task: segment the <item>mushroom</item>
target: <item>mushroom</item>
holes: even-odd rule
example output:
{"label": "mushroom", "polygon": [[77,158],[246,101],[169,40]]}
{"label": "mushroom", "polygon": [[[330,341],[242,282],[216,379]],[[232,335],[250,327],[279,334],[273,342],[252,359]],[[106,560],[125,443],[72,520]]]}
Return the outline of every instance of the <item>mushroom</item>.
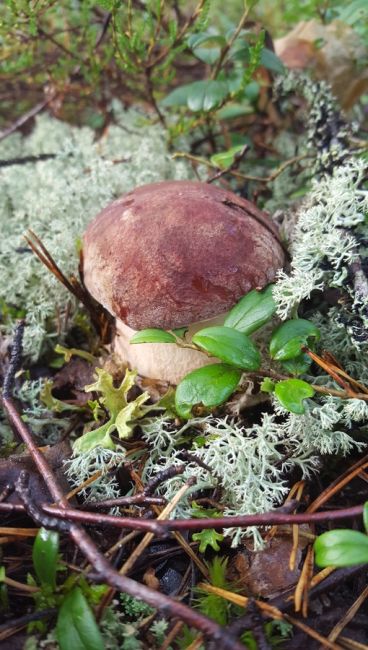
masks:
{"label": "mushroom", "polygon": [[227,312],[245,294],[255,288],[260,289],[274,280],[276,272],[284,264],[284,253],[275,227],[267,215],[250,202],[230,192],[209,184],[191,181],[166,181],[139,187],[121,197],[106,207],[89,225],[84,235],[83,252],[84,281],[89,293],[116,318],[116,332],[113,347],[122,360],[144,376],[176,384],[190,371],[217,360],[210,359],[201,352],[167,343],[128,344],[138,329],[159,328],[169,330],[188,326],[187,338],[203,327],[223,323]]}

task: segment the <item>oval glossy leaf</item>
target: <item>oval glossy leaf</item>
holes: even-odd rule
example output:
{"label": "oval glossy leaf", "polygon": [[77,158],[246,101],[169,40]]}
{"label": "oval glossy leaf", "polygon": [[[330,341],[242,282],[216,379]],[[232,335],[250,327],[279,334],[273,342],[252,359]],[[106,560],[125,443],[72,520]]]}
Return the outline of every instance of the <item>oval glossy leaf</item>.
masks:
{"label": "oval glossy leaf", "polygon": [[298,375],[306,373],[309,369],[312,363],[312,359],[306,354],[302,353],[295,358],[283,361],[281,363],[284,369],[289,373],[294,375]]}
{"label": "oval glossy leaf", "polygon": [[243,333],[229,327],[218,326],[203,329],[196,333],[192,338],[192,342],[196,345],[225,362],[242,369],[253,371],[259,369],[261,361],[261,357],[259,352],[253,342]]}
{"label": "oval glossy leaf", "polygon": [[164,330],[151,328],[140,331],[133,335],[133,336],[130,340],[130,344],[153,343],[175,343],[176,341],[175,337],[171,334]]}
{"label": "oval glossy leaf", "polygon": [[222,81],[210,80],[202,80],[193,83],[191,90],[188,96],[187,104],[189,109],[194,112],[203,111],[207,112],[211,110],[220,104],[221,104],[228,94],[228,87],[226,83]]}
{"label": "oval glossy leaf", "polygon": [[40,528],[34,542],[32,552],[32,558],[35,571],[40,584],[44,586],[46,585],[54,589],[56,584],[56,576],[58,556],[59,546],[59,534],[54,531],[50,531],[44,528]]}
{"label": "oval glossy leaf", "polygon": [[316,564],[321,567],[332,566],[340,567],[351,566],[368,563],[368,536],[361,532],[347,529],[336,529],[322,534],[316,540],[314,546]]}
{"label": "oval glossy leaf", "polygon": [[309,339],[313,338],[317,340],[321,337],[318,329],[314,324],[307,320],[301,319],[293,319],[283,323],[273,332],[270,343],[270,354],[273,359],[280,361],[291,359],[300,355],[302,346],[307,345]]}
{"label": "oval glossy leaf", "polygon": [[281,74],[285,73],[285,67],[281,59],[272,51],[264,47],[261,53],[260,64],[269,70],[276,73]]}
{"label": "oval glossy leaf", "polygon": [[56,636],[61,650],[104,650],[104,643],[99,629],[92,612],[80,588],[76,587],[63,600],[58,616],[56,628]]}
{"label": "oval glossy leaf", "polygon": [[180,86],[176,88],[172,91],[163,99],[161,103],[163,107],[180,106],[186,106],[191,87],[194,84],[190,83],[192,84],[187,84]]}
{"label": "oval glossy leaf", "polygon": [[296,414],[303,414],[305,411],[303,400],[314,396],[315,391],[308,383],[298,379],[287,379],[289,380],[282,381],[276,384],[274,391],[281,404],[289,411]]}
{"label": "oval glossy leaf", "polygon": [[228,95],[229,91],[227,83],[223,81],[209,80],[199,80],[175,89],[162,101],[162,106],[171,106],[186,105],[192,112],[205,111],[209,111],[221,104]]}
{"label": "oval glossy leaf", "polygon": [[193,112],[206,111],[210,111],[221,103],[225,99],[228,94],[228,88],[226,82],[211,80],[201,80],[191,84],[190,92],[188,93],[187,104],[188,108]]}
{"label": "oval glossy leaf", "polygon": [[242,373],[239,369],[223,364],[212,364],[198,369],[190,373],[181,381],[176,390],[175,401],[176,410],[179,416],[186,419],[190,418],[192,409],[196,404],[202,404],[206,407],[211,408],[219,405],[225,402],[235,390],[239,382]]}
{"label": "oval glossy leaf", "polygon": [[221,52],[221,48],[226,44],[226,39],[220,35],[207,32],[200,32],[189,35],[187,42],[188,47],[192,49],[194,56],[195,56],[202,61],[211,65],[217,60]]}
{"label": "oval glossy leaf", "polygon": [[221,52],[221,48],[211,47],[195,47],[193,51],[194,56],[201,61],[208,64],[208,65],[212,65],[216,62],[219,57]]}
{"label": "oval glossy leaf", "polygon": [[192,49],[194,49],[205,43],[210,44],[215,44],[222,48],[226,44],[226,40],[224,36],[207,32],[196,33],[192,34],[188,37],[187,42],[188,46]]}
{"label": "oval glossy leaf", "polygon": [[232,102],[227,102],[217,113],[217,117],[221,120],[228,120],[237,118],[242,116],[247,115],[254,113],[254,108],[247,102],[243,99],[242,103]]}
{"label": "oval glossy leaf", "polygon": [[246,334],[250,334],[261,327],[270,320],[276,310],[276,305],[272,295],[272,290],[274,285],[270,285],[262,291],[252,290],[241,299],[228,314],[224,324],[225,326],[234,328]]}

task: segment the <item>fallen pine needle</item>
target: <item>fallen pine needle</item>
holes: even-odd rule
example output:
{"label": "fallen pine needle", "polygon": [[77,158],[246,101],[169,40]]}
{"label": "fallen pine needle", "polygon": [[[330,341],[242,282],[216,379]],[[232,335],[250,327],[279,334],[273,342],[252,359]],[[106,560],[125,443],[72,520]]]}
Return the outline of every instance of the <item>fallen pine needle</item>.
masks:
{"label": "fallen pine needle", "polygon": [[[284,620],[299,628],[311,637],[323,644],[325,648],[329,648],[331,650],[343,650],[341,646],[329,640],[301,621],[297,619],[262,601],[256,600],[253,602],[255,602],[263,614],[277,620]],[[248,604],[250,598],[219,588],[218,588],[206,583],[199,583],[197,587],[209,593],[215,594],[243,608]]]}

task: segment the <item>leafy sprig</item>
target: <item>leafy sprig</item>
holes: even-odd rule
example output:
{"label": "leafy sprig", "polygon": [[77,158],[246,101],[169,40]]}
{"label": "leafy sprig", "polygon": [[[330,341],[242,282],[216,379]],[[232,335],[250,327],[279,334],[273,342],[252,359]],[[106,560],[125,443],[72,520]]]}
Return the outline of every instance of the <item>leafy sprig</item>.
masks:
{"label": "leafy sprig", "polygon": [[[190,340],[159,329],[142,330],[132,337],[130,344],[145,343],[171,343],[183,347],[190,347],[222,361],[205,366],[193,371],[183,378],[176,389],[175,406],[179,416],[187,419],[191,417],[193,408],[199,404],[209,409],[219,406],[224,403],[237,388],[243,372],[252,372],[260,370],[261,362],[261,355],[255,344],[249,336],[270,321],[276,309],[272,294],[272,284],[262,291],[253,290],[246,295],[235,305],[226,318],[224,326],[208,327],[198,331]],[[305,361],[303,350],[306,345],[313,346],[314,342],[320,338],[319,330],[314,324],[304,319],[292,319],[278,326],[272,332],[269,345],[270,358],[288,366],[294,376],[278,382],[267,381],[262,384],[261,389],[273,393],[285,409],[296,414],[304,413],[303,400],[314,396],[314,390],[310,384],[294,377],[309,367],[310,360]]]}

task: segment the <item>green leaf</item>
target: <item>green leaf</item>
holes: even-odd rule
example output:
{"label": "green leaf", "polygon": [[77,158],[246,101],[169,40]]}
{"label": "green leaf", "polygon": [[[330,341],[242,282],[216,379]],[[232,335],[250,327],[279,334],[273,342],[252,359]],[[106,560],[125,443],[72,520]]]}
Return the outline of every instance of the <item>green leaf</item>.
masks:
{"label": "green leaf", "polygon": [[205,529],[200,532],[193,534],[192,537],[194,541],[199,542],[199,553],[205,553],[208,546],[209,546],[215,551],[219,551],[221,546],[217,543],[223,541],[224,537],[222,534],[217,533],[215,529]]}
{"label": "green leaf", "polygon": [[205,63],[209,65],[213,65],[219,57],[221,52],[221,49],[217,47],[198,47],[193,49],[193,53],[196,58]]}
{"label": "green leaf", "polygon": [[267,377],[263,379],[260,386],[260,390],[267,393],[273,393],[275,388],[275,383],[268,377]]}
{"label": "green leaf", "polygon": [[152,329],[147,329],[137,332],[130,340],[130,344],[153,343],[175,343],[175,337],[167,331],[161,329],[157,329],[151,328]]}
{"label": "green leaf", "polygon": [[175,401],[176,410],[179,416],[186,419],[190,418],[192,409],[196,404],[202,404],[206,407],[211,408],[219,405],[226,401],[235,390],[241,377],[241,371],[233,367],[223,364],[212,364],[198,369],[190,373],[181,381],[176,390]]}
{"label": "green leaf", "polygon": [[321,567],[332,566],[339,567],[352,566],[365,563],[368,563],[368,537],[363,533],[358,531],[346,529],[336,529],[322,534],[315,540],[314,548],[316,555],[315,560],[317,565]]}
{"label": "green leaf", "polygon": [[304,399],[312,397],[316,391],[307,383],[299,379],[287,379],[289,380],[282,381],[276,384],[274,391],[281,404],[289,411],[296,414],[303,414],[305,411],[303,403]]}
{"label": "green leaf", "polygon": [[104,650],[104,642],[92,612],[82,592],[79,587],[75,587],[64,599],[59,612],[56,627],[56,636],[61,650]]}
{"label": "green leaf", "polygon": [[253,342],[243,333],[229,327],[219,326],[202,329],[192,337],[192,342],[196,345],[225,362],[236,367],[252,371],[256,370],[260,367],[261,357],[259,352]]}
{"label": "green leaf", "polygon": [[234,161],[236,154],[242,151],[245,145],[238,145],[230,148],[229,150],[212,155],[210,159],[211,163],[215,165],[221,169],[225,169],[229,167]]}
{"label": "green leaf", "polygon": [[188,96],[190,92],[192,84],[186,84],[176,88],[172,91],[163,99],[161,103],[163,107],[182,106],[187,106]]}
{"label": "green leaf", "polygon": [[192,50],[194,55],[200,60],[210,65],[212,65],[218,58],[221,52],[221,47],[227,42],[223,36],[209,33],[205,33],[195,33],[189,36],[187,41],[188,45]]}
{"label": "green leaf", "polygon": [[300,355],[302,347],[308,344],[309,339],[320,339],[320,332],[316,326],[309,321],[302,319],[293,319],[283,323],[273,331],[270,343],[270,354],[272,358],[278,361],[282,361],[294,358]]}
{"label": "green leaf", "polygon": [[228,94],[229,90],[226,82],[213,80],[201,80],[177,88],[168,95],[162,102],[163,106],[169,106],[186,105],[192,112],[205,111],[209,111],[221,104]]}
{"label": "green leaf", "polygon": [[285,67],[281,60],[274,52],[266,48],[264,48],[261,53],[260,62],[264,67],[276,73],[281,74],[285,73]]}
{"label": "green leaf", "polygon": [[228,94],[228,87],[226,82],[213,80],[202,80],[202,81],[193,82],[191,91],[188,96],[187,104],[189,109],[194,112],[203,111],[207,112],[221,104]]}
{"label": "green leaf", "polygon": [[199,32],[192,34],[188,37],[187,42],[189,48],[194,49],[205,43],[209,43],[213,44],[214,43],[222,47],[226,44],[226,40],[224,36],[217,34],[212,34],[208,32],[204,32],[198,33]]}
{"label": "green leaf", "polygon": [[291,374],[298,375],[305,373],[309,370],[310,366],[312,363],[312,359],[306,354],[302,353],[295,358],[283,361],[281,363],[284,369]]}
{"label": "green leaf", "polygon": [[235,305],[226,318],[225,322],[225,326],[234,328],[246,334],[250,334],[261,327],[270,320],[276,310],[276,305],[272,295],[272,290],[274,285],[271,284],[262,291],[252,290],[247,294]]}
{"label": "green leaf", "polygon": [[40,528],[34,542],[32,552],[32,558],[34,567],[38,580],[42,586],[49,586],[54,591],[56,584],[56,576],[59,545],[59,536],[57,532],[48,530],[44,528]]}
{"label": "green leaf", "polygon": [[261,88],[259,83],[257,81],[253,80],[252,79],[245,87],[243,91],[243,93],[247,100],[251,102],[255,102],[259,97]]}
{"label": "green leaf", "polygon": [[244,101],[241,103],[233,102],[227,104],[218,110],[217,117],[221,120],[226,120],[233,119],[254,113],[254,109],[248,102]]}
{"label": "green leaf", "polygon": [[363,521],[365,529],[368,535],[368,502],[365,502],[363,510]]}

